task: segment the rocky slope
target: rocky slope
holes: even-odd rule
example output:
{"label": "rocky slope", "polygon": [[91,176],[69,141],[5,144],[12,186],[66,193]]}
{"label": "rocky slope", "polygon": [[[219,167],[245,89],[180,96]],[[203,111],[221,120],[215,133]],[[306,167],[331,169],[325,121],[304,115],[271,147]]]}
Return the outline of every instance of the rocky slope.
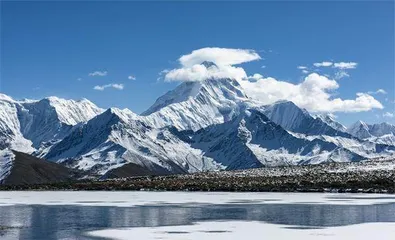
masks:
{"label": "rocky slope", "polygon": [[0,183],[10,185],[38,184],[42,183],[46,183],[59,182],[66,181],[74,179],[74,172],[64,166],[41,159],[32,156],[24,153],[8,150],[7,149],[0,151],[0,168],[3,167],[3,172],[0,172]]}

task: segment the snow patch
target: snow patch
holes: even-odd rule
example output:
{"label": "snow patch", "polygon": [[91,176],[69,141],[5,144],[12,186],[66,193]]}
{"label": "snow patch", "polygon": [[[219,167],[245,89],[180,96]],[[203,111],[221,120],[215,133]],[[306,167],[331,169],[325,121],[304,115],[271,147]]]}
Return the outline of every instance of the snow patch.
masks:
{"label": "snow patch", "polygon": [[0,183],[2,183],[11,172],[11,170],[13,166],[13,162],[15,158],[15,156],[12,151],[8,149],[3,149],[5,150],[0,150]]}
{"label": "snow patch", "polygon": [[393,240],[395,233],[395,223],[369,223],[347,226],[335,227],[319,229],[300,229],[300,226],[288,226],[252,221],[222,221],[208,222],[198,222],[192,225],[129,228],[111,229],[100,230],[88,232],[87,235],[95,237],[123,240],[129,240],[133,236],[138,239],[153,240],[160,239],[183,240],[199,240],[203,239],[208,240],[242,240],[247,238],[253,240],[263,239],[263,236],[270,236],[274,239],[314,240],[326,240],[330,239],[343,240],[368,240],[372,239],[389,240]]}

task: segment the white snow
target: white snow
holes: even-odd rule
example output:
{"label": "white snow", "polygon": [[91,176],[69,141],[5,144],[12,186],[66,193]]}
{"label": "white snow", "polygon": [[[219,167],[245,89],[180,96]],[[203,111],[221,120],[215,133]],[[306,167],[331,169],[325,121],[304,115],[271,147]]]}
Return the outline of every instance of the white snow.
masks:
{"label": "white snow", "polygon": [[[1,94],[0,99],[0,149],[9,148],[23,152],[30,153],[39,148],[42,143],[47,142],[54,143],[67,135],[71,127],[79,123],[87,121],[104,110],[95,105],[91,102],[85,99],[77,101],[71,100],[67,100],[56,97],[50,97],[40,100],[26,100],[16,101],[4,94]],[[44,152],[48,149],[39,149]],[[50,147],[47,143],[46,148]]]}
{"label": "white snow", "polygon": [[356,137],[361,139],[365,139],[377,137],[381,137],[385,135],[394,135],[395,133],[395,125],[390,124],[388,123],[368,124],[362,121],[357,121],[357,122],[351,125],[348,129],[349,133]]}
{"label": "white snow", "polygon": [[0,183],[10,174],[13,164],[13,162],[15,158],[15,156],[12,151],[8,149],[3,149],[5,150],[0,150]]}
{"label": "white snow", "polygon": [[152,227],[125,228],[100,230],[88,232],[87,235],[97,237],[121,240],[130,240],[132,235],[135,239],[154,240],[158,239],[169,240],[240,240],[249,239],[253,240],[270,239],[316,240],[369,240],[373,239],[386,240],[393,240],[395,235],[395,223],[369,223],[347,226],[335,227],[320,229],[297,229],[297,226],[288,226],[264,223],[265,222],[245,221],[218,221],[214,222],[198,222],[192,225]]}
{"label": "white snow", "polygon": [[85,122],[89,120],[95,116],[103,112],[103,109],[99,108],[93,103],[86,99],[78,100],[80,101],[62,99],[57,97],[52,96],[47,98],[51,106],[53,106],[56,110],[56,112],[60,121],[68,125],[72,125],[73,126],[81,122]]}
{"label": "white snow", "polygon": [[[346,128],[329,115],[313,116],[305,110],[288,101],[282,101],[266,106],[247,97],[239,83],[233,79],[211,79],[198,82],[185,82],[161,97],[142,115],[138,115],[127,109],[111,108],[105,111],[86,99],[77,101],[51,97],[40,100],[15,100],[0,93],[0,149],[8,148],[29,153],[33,152],[38,156],[53,161],[69,161],[70,166],[84,170],[96,169],[95,173],[104,174],[109,170],[131,162],[152,169],[158,166],[168,170],[181,169],[186,172],[213,171],[224,169],[241,169],[253,167],[304,164],[316,164],[328,161],[342,162],[389,156],[395,152],[395,137],[391,132],[395,127],[387,123],[371,125],[359,122],[355,128],[361,127],[368,132],[368,136],[374,136],[385,133],[389,134],[371,139],[361,141],[344,132]],[[170,125],[179,130],[192,130],[196,132],[182,133],[169,130]],[[393,145],[388,147],[377,147],[379,143]],[[269,118],[257,116],[256,111]]]}

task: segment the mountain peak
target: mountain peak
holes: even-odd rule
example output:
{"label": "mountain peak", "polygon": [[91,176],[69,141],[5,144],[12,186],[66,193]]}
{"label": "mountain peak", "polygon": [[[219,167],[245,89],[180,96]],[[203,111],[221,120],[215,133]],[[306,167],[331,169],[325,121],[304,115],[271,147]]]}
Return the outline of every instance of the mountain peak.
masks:
{"label": "mountain peak", "polygon": [[1,93],[0,94],[0,100],[11,102],[15,102],[16,101],[9,96],[5,94]]}
{"label": "mountain peak", "polygon": [[190,82],[183,82],[173,90],[170,91],[165,94],[157,99],[156,101],[149,109],[142,113],[142,115],[149,115],[167,106],[177,103],[188,101],[190,98],[195,99],[200,99],[200,100],[209,98],[214,101],[218,102],[226,100],[229,101],[233,101],[248,98],[244,91],[240,85],[236,80],[227,78],[221,79],[207,79],[202,81]]}
{"label": "mountain peak", "polygon": [[204,61],[200,64],[206,67],[207,69],[213,67],[217,67],[217,66],[214,62],[208,61]]}

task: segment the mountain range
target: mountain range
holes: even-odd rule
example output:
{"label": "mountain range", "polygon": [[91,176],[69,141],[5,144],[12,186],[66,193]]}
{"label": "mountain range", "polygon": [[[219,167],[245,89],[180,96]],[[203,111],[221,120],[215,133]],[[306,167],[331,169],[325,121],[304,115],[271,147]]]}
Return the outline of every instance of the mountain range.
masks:
{"label": "mountain range", "polygon": [[[353,162],[368,159],[392,156],[395,151],[395,126],[386,123],[369,125],[360,121],[348,128],[339,123],[330,115],[313,115],[289,101],[282,101],[269,105],[264,105],[249,98],[237,81],[233,79],[209,79],[197,82],[183,82],[173,90],[158,98],[151,107],[139,115],[127,109],[110,108],[106,110],[98,107],[87,99],[77,101],[51,97],[40,100],[15,100],[5,94],[0,94],[0,149],[4,153],[0,159],[0,174],[4,178],[13,166],[11,149],[82,172],[84,177],[105,177],[110,175],[123,176],[143,174],[167,174],[255,168],[286,165],[315,164],[329,162]],[[216,67],[206,62],[206,67]]]}

